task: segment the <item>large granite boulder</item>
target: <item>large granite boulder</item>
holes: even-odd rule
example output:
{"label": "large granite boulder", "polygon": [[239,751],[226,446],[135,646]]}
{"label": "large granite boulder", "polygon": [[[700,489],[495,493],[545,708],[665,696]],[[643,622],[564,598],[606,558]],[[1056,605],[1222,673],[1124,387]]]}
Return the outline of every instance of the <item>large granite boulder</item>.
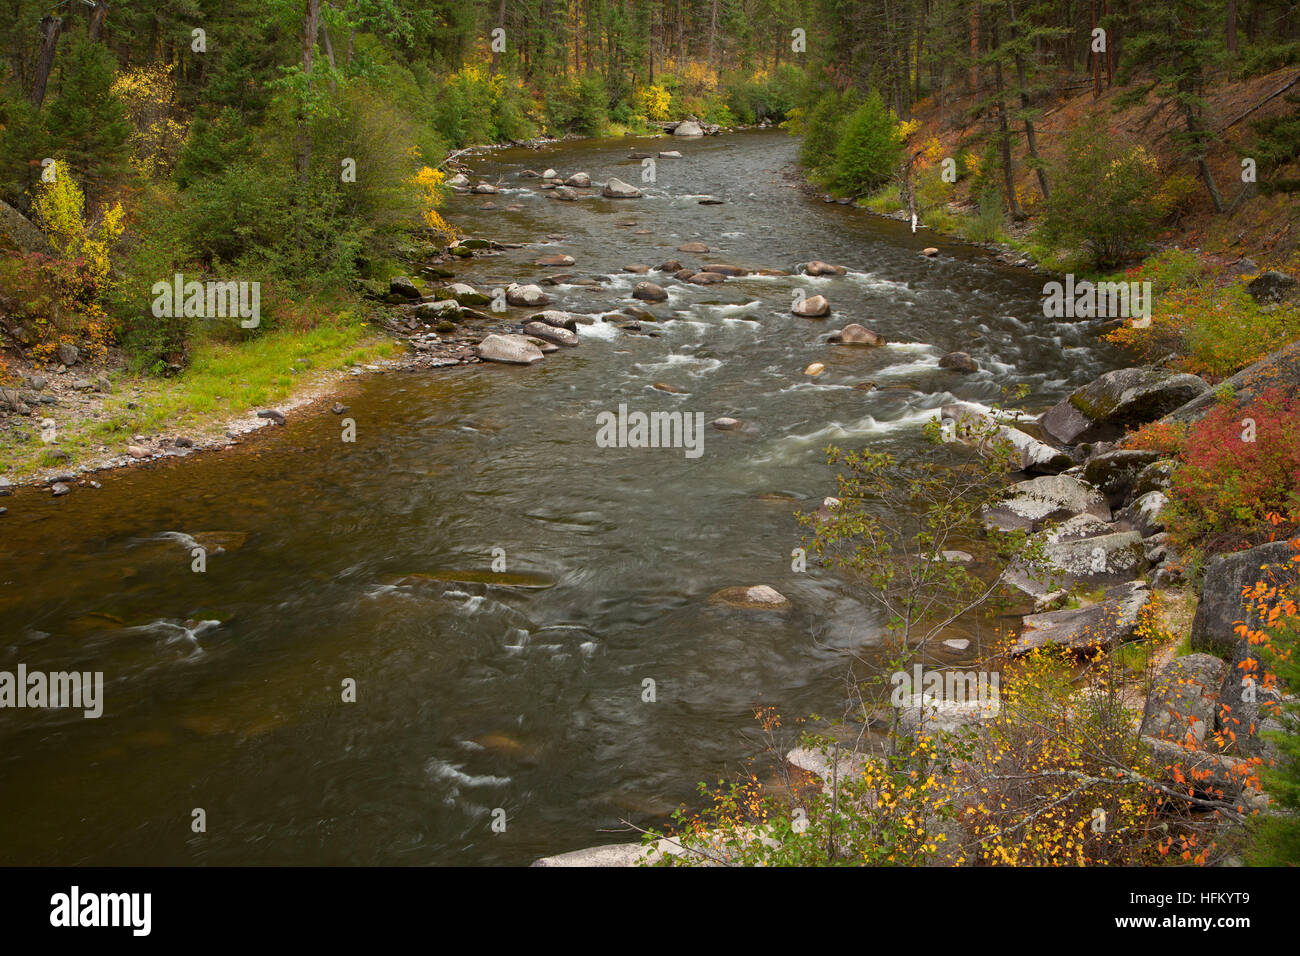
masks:
{"label": "large granite boulder", "polygon": [[1237,623],[1244,622],[1250,627],[1258,626],[1258,618],[1243,596],[1243,589],[1263,580],[1283,587],[1296,583],[1299,565],[1291,560],[1294,552],[1286,542],[1271,542],[1251,549],[1218,556],[1207,565],[1198,606],[1192,624],[1190,643],[1194,650],[1212,653],[1224,658],[1232,658],[1242,640],[1236,632]]}
{"label": "large granite boulder", "polygon": [[1040,421],[1045,433],[1065,444],[1115,439],[1121,436],[1126,428],[1154,421],[1210,390],[1210,386],[1197,376],[1164,370],[1143,368],[1127,368],[1109,372],[1073,392],[1068,398],[1045,413]]}
{"label": "large granite boulder", "polygon": [[1215,703],[1228,666],[1219,658],[1209,654],[1196,653],[1175,659],[1164,666],[1156,675],[1147,698],[1140,730],[1143,735],[1201,746],[1215,726]]}
{"label": "large granite boulder", "polygon": [[1255,300],[1263,304],[1281,302],[1295,295],[1300,282],[1294,277],[1278,271],[1267,271],[1262,273],[1248,284],[1247,291]]}
{"label": "large granite boulder", "polygon": [[1006,582],[1036,599],[1041,599],[1056,590],[1082,584],[1089,588],[1125,583],[1136,577],[1143,555],[1141,535],[1134,531],[1117,531],[1116,527],[1084,512],[1042,533],[1042,553],[1032,561],[1018,560],[1006,571]]}
{"label": "large granite boulder", "polygon": [[1050,522],[1062,520],[1083,513],[1091,514],[1103,520],[1109,520],[1111,516],[1110,508],[1100,493],[1073,477],[1061,475],[1036,478],[1013,485],[1003,500],[985,511],[983,518],[986,528],[1007,531],[1024,529],[1038,531]]}
{"label": "large granite boulder", "polygon": [[1008,442],[1014,449],[1012,466],[1020,470],[1041,474],[1058,474],[1075,464],[1069,455],[1019,430],[1001,423],[976,406],[963,403],[952,403],[941,408],[941,421],[946,439],[960,442],[974,448],[984,454],[989,454],[1001,442]]}

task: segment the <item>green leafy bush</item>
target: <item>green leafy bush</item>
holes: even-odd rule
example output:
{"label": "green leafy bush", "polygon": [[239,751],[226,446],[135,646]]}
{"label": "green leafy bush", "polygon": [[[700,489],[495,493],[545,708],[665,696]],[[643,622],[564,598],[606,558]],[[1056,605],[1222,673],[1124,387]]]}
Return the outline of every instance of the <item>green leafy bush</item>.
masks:
{"label": "green leafy bush", "polygon": [[1078,126],[1068,135],[1063,160],[1054,166],[1051,178],[1053,187],[1039,235],[1042,240],[1072,249],[1094,267],[1113,267],[1121,264],[1132,254],[1142,249],[1166,211],[1154,199],[1161,183],[1156,159],[1142,146],[1128,142],[1110,132],[1100,119],[1094,118]]}

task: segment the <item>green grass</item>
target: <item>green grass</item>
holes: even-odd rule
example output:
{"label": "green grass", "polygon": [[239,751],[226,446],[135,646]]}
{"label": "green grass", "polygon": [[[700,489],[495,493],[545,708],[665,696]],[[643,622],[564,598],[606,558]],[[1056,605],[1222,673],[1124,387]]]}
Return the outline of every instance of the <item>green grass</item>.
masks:
{"label": "green grass", "polygon": [[0,452],[0,472],[16,481],[42,468],[79,465],[94,455],[123,454],[131,436],[137,433],[216,430],[228,420],[254,409],[270,406],[289,398],[298,385],[318,373],[370,362],[394,354],[398,345],[359,322],[324,323],[306,332],[273,331],[244,343],[200,341],[194,346],[189,367],[179,377],[164,379],[119,375],[113,378],[113,394],[104,397],[104,418],[65,421],[57,409],[53,414],[58,426],[58,448],[69,453],[69,459],[61,463],[50,456],[51,447],[40,441],[38,419],[22,426]]}

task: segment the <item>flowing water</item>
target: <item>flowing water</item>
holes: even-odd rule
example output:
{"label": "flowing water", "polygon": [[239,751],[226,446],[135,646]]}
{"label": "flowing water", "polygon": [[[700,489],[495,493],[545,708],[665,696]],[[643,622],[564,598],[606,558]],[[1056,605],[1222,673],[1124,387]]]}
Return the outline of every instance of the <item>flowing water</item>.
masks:
{"label": "flowing water", "polygon": [[[544,854],[628,839],[618,820],[657,825],[703,781],[732,774],[751,751],[755,704],[775,705],[785,716],[838,712],[848,650],[870,653],[881,626],[858,590],[826,570],[792,573],[790,554],[804,533],[792,515],[834,490],[825,445],[888,449],[905,458],[937,454],[920,429],[945,401],[997,402],[1007,386],[1025,383],[1040,408],[1114,364],[1089,324],[1046,321],[1038,304],[1043,279],[996,264],[983,252],[804,195],[786,178],[796,145],[781,132],[754,132],[669,145],[630,139],[491,153],[475,170],[507,185],[500,197],[458,196],[444,212],[470,233],[509,242],[551,242],[455,265],[460,278],[483,289],[549,274],[530,260],[550,251],[573,254],[576,274],[613,274],[604,288],[557,287],[557,307],[592,313],[632,305],[627,265],[675,258],[790,270],[812,257],[850,267],[846,278],[760,277],[700,288],[666,280],[672,299],[651,309],[663,320],[639,336],[602,323],[581,328],[582,344],[527,368],[488,365],[367,377],[349,399],[358,441],[345,445],[335,416],[297,417],[230,450],[104,476],[101,491],[18,492],[0,522],[0,669],[103,671],[105,715],[93,720],[67,710],[0,710],[0,862],[7,864],[522,864]],[[703,451],[597,447],[596,415],[619,408],[738,417],[750,425],[737,433],[706,429]],[[685,158],[662,161],[642,200],[555,202],[517,171],[547,166],[642,184],[632,149],[680,148]],[[784,613],[731,609],[708,601],[721,587],[764,583],[779,589],[794,605]],[[823,336],[854,320],[889,337],[879,350],[825,345]],[[795,287],[826,294],[836,313],[821,323],[789,314]],[[939,355],[969,350],[983,370],[965,377],[936,368]],[[190,536],[210,547],[206,574],[190,571]],[[702,258],[674,251],[696,239],[717,250]],[[344,679],[356,680],[357,702],[341,701]],[[492,574],[493,552],[504,553],[508,575]],[[191,830],[194,809],[206,812],[206,833]],[[505,810],[506,832],[490,829],[494,809]],[[801,373],[814,360],[828,369],[815,380]],[[918,255],[932,243],[945,251],[936,261]],[[655,680],[655,702],[643,701],[644,680]],[[698,205],[701,193],[726,199],[725,205]]]}

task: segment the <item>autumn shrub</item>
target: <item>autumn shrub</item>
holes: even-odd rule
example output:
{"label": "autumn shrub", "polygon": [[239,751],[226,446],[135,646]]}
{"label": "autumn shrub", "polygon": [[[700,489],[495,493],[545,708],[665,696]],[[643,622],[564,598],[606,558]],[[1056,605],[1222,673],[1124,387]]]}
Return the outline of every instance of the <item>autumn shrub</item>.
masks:
{"label": "autumn shrub", "polygon": [[1182,423],[1156,421],[1141,426],[1124,437],[1121,443],[1124,448],[1134,450],[1157,451],[1171,458],[1179,456],[1182,452],[1186,442],[1187,425]]}
{"label": "autumn shrub", "polygon": [[1273,387],[1250,402],[1230,401],[1216,406],[1204,419],[1188,428],[1184,464],[1175,472],[1170,494],[1175,507],[1169,525],[1170,535],[1180,542],[1197,545],[1209,553],[1240,548],[1265,540],[1271,514],[1281,515],[1287,533],[1300,524],[1300,397]]}
{"label": "autumn shrub", "polygon": [[562,78],[556,81],[546,93],[547,126],[553,134],[575,133],[584,136],[596,136],[602,134],[609,122],[609,102],[605,82],[599,73],[587,72],[582,74]]}
{"label": "autumn shrub", "polygon": [[111,323],[98,302],[103,289],[103,276],[90,269],[83,259],[72,260],[34,253],[26,255],[0,255],[0,287],[11,304],[5,322],[9,330],[10,347],[20,349],[37,362],[55,363],[59,344],[75,345],[90,362],[102,360],[112,339]]}
{"label": "autumn shrub", "polygon": [[1177,369],[1213,379],[1226,378],[1300,337],[1300,306],[1287,303],[1262,306],[1247,293],[1243,280],[1223,281],[1222,275],[1193,253],[1169,251],[1125,272],[1124,281],[1151,281],[1155,300],[1149,325],[1140,328],[1128,323],[1105,335],[1108,341],[1135,352],[1147,361],[1162,361],[1174,357],[1170,364]]}
{"label": "autumn shrub", "polygon": [[526,138],[535,134],[535,126],[528,115],[527,95],[517,77],[500,74],[492,75],[482,66],[470,65],[444,78],[431,98],[431,124],[445,141],[457,147],[486,144]]}

